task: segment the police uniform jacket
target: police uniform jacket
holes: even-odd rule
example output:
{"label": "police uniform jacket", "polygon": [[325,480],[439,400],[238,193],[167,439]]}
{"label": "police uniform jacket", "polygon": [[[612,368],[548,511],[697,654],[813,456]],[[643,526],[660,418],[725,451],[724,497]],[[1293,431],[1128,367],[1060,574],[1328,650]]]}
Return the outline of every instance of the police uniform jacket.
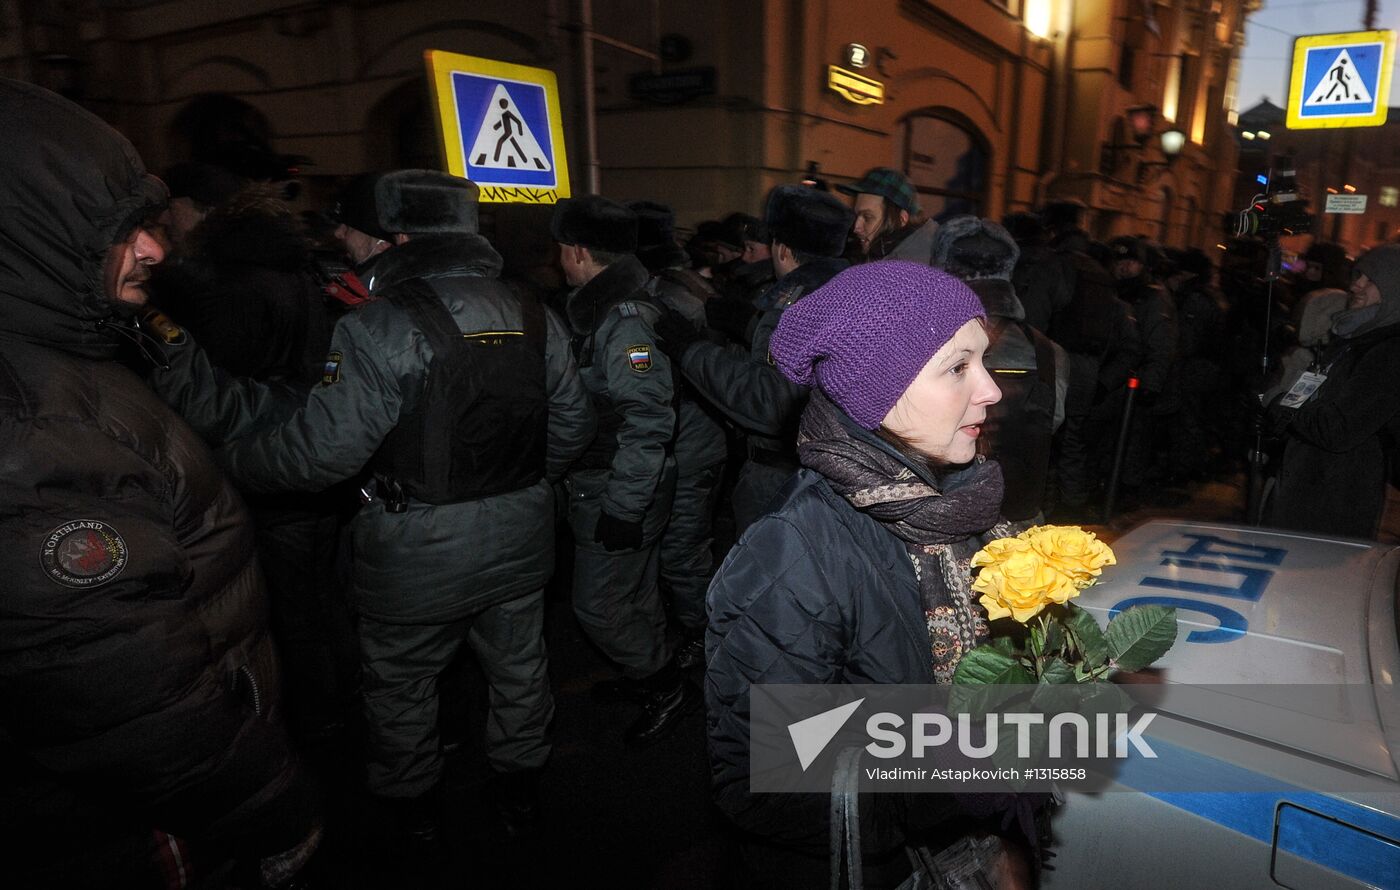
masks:
{"label": "police uniform jacket", "polygon": [[748,434],[751,445],[782,453],[792,450],[798,419],[806,399],[806,389],[789,381],[770,360],[769,343],[785,308],[822,285],[848,265],[845,260],[822,258],[804,263],[774,284],[773,308],[765,311],[759,318],[748,350],[699,339],[689,346],[679,360],[686,381]]}
{"label": "police uniform jacket", "polygon": [[[724,463],[728,456],[728,445],[725,430],[718,420],[718,410],[692,390],[682,387],[677,405],[678,423],[674,451],[679,474],[686,475]],[[647,286],[648,291],[658,303],[678,313],[699,329],[707,326],[705,307],[707,300],[717,295],[701,276],[688,270],[667,269],[652,277]],[[708,294],[700,288],[710,288]]]}
{"label": "police uniform jacket", "polygon": [[[131,145],[93,116],[39,88],[0,80],[0,141],[7,159],[0,172],[0,264],[0,831],[6,840],[6,883],[26,887],[36,868],[61,869],[67,884],[78,883],[75,850],[91,864],[109,831],[154,826],[179,836],[249,843],[266,855],[298,844],[309,827],[315,804],[296,770],[277,716],[277,675],[249,515],[198,436],[117,359],[119,343],[140,336],[106,296],[102,272],[104,251],[163,199],[164,189],[147,176]],[[130,877],[112,870],[92,879],[125,886]]]}
{"label": "police uniform jacket", "polygon": [[1168,390],[1176,361],[1178,334],[1178,323],[1175,303],[1166,289],[1161,286],[1140,278],[1123,284],[1122,295],[1131,305],[1141,338],[1142,356],[1136,369],[1142,390],[1146,393],[1159,394]]}
{"label": "police uniform jacket", "polygon": [[571,475],[576,486],[586,489],[585,496],[597,498],[601,510],[618,519],[642,522],[671,463],[677,420],[673,404],[674,386],[671,362],[655,345],[653,326],[661,311],[651,304],[645,288],[650,275],[640,262],[630,254],[604,268],[597,276],[570,294],[565,309],[572,330],[580,377],[599,414],[598,436]]}
{"label": "police uniform jacket", "polygon": [[[216,456],[240,484],[254,491],[317,490],[360,473],[393,428],[415,408],[433,352],[406,312],[387,299],[376,299],[337,321],[323,378],[306,396],[289,400],[287,393],[253,381],[219,378],[198,349],[182,345],[171,350],[171,370],[155,374],[157,389],[201,431],[223,444]],[[593,416],[569,352],[567,334],[556,316],[547,312],[546,369],[549,419],[545,477],[527,489],[441,506],[411,500],[405,513],[390,512],[379,497],[362,508],[354,520],[353,603],[359,612],[381,621],[411,623],[453,620],[543,587],[553,568],[553,480],[559,479],[593,436]],[[413,278],[428,284],[464,333],[521,329],[520,303],[498,278],[502,259],[483,237],[463,234],[421,237],[384,252],[363,276],[373,297]]]}

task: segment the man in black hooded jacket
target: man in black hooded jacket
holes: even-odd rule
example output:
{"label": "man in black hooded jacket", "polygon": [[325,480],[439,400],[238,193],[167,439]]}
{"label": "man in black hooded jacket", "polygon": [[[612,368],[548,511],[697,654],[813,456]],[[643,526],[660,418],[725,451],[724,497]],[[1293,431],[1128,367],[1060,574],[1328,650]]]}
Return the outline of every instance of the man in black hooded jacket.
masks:
{"label": "man in black hooded jacket", "polygon": [[127,141],[97,118],[46,90],[0,78],[0,293],[0,578],[0,821],[7,884],[28,887],[133,886],[149,879],[152,828],[202,845],[211,854],[260,859],[265,883],[283,882],[307,859],[317,840],[314,793],[297,770],[280,721],[277,666],[267,626],[265,597],[246,510],[197,436],[115,357],[123,341],[155,342],[133,319],[146,297],[143,284],[164,253],[145,225],[166,197]]}

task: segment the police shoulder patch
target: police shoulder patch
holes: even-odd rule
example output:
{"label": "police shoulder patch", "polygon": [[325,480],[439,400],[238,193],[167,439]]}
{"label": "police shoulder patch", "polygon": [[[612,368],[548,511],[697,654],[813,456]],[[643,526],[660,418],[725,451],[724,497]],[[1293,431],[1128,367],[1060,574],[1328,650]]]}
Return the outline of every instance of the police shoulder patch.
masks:
{"label": "police shoulder patch", "polygon": [[172,346],[182,345],[186,339],[185,331],[167,316],[159,311],[151,310],[145,315],[145,324],[166,344]]}
{"label": "police shoulder patch", "polygon": [[343,360],[343,353],[334,351],[329,353],[324,364],[323,370],[323,374],[321,382],[323,386],[328,386],[340,381],[340,366]]}
{"label": "police shoulder patch", "polygon": [[649,344],[635,344],[627,347],[627,353],[629,364],[633,371],[640,373],[648,372],[653,366],[651,347]]}
{"label": "police shoulder patch", "polygon": [[73,520],[56,527],[44,537],[41,547],[40,560],[43,571],[55,583],[72,588],[94,588],[110,582],[120,574],[127,564],[128,554],[124,539],[112,526],[99,520]]}

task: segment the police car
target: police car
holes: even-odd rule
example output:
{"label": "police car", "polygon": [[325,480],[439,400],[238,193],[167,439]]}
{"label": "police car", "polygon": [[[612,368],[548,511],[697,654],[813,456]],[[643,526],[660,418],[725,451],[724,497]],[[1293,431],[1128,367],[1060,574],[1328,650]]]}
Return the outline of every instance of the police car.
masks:
{"label": "police car", "polygon": [[[1239,684],[1224,707],[1203,708],[1196,696],[1158,722],[1189,728],[1197,741],[1175,751],[1183,770],[1194,771],[1192,790],[1071,793],[1055,816],[1056,855],[1041,884],[1044,888],[1365,887],[1400,888],[1400,656],[1397,644],[1398,547],[1291,532],[1179,521],[1153,521],[1113,543],[1119,564],[1078,600],[1104,623],[1111,614],[1137,603],[1161,603],[1178,608],[1178,643],[1152,670],[1154,680],[1185,693],[1191,687]],[[1342,692],[1331,705],[1295,704],[1317,691]],[[1212,792],[1204,789],[1248,787],[1252,777],[1263,791]],[[1134,788],[1130,776],[1119,787]]]}

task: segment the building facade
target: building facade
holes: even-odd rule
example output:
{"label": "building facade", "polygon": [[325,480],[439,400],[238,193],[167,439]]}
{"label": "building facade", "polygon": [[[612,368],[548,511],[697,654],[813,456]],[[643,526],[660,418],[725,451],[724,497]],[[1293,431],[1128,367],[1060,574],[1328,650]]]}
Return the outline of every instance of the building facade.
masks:
{"label": "building facade", "polygon": [[[421,54],[429,48],[548,68],[558,74],[572,181],[578,193],[595,181],[609,197],[669,201],[685,225],[737,209],[757,213],[768,188],[812,174],[834,183],[852,180],[873,165],[895,166],[909,173],[930,216],[968,211],[994,217],[1060,197],[1084,201],[1095,236],[1142,232],[1174,245],[1215,243],[1235,168],[1235,141],[1229,129],[1235,69],[1245,15],[1259,0],[873,0],[867,3],[791,0],[719,0],[704,5],[667,0],[478,0],[470,4],[424,0],[336,2],[257,0],[0,0],[0,72],[58,88],[126,131],[154,168],[194,156],[219,139],[263,139],[277,151],[310,159],[300,172],[311,201],[324,197],[344,175],[369,169],[440,164]],[[1164,130],[1182,131],[1186,145],[1170,162],[1159,146]]]}
{"label": "building facade", "polygon": [[[1354,256],[1373,246],[1400,238],[1400,109],[1391,108],[1383,126],[1351,129],[1313,130],[1289,130],[1285,128],[1286,110],[1265,100],[1240,114],[1235,136],[1240,146],[1239,175],[1235,185],[1234,204],[1238,209],[1249,205],[1254,197],[1264,192],[1270,177],[1285,169],[1294,170],[1297,193],[1316,217],[1312,240],[1338,243]],[[1327,213],[1328,195],[1348,196],[1353,207],[1357,195],[1366,198],[1362,213]],[[1305,250],[1308,239],[1294,239],[1289,242],[1290,249]]]}

